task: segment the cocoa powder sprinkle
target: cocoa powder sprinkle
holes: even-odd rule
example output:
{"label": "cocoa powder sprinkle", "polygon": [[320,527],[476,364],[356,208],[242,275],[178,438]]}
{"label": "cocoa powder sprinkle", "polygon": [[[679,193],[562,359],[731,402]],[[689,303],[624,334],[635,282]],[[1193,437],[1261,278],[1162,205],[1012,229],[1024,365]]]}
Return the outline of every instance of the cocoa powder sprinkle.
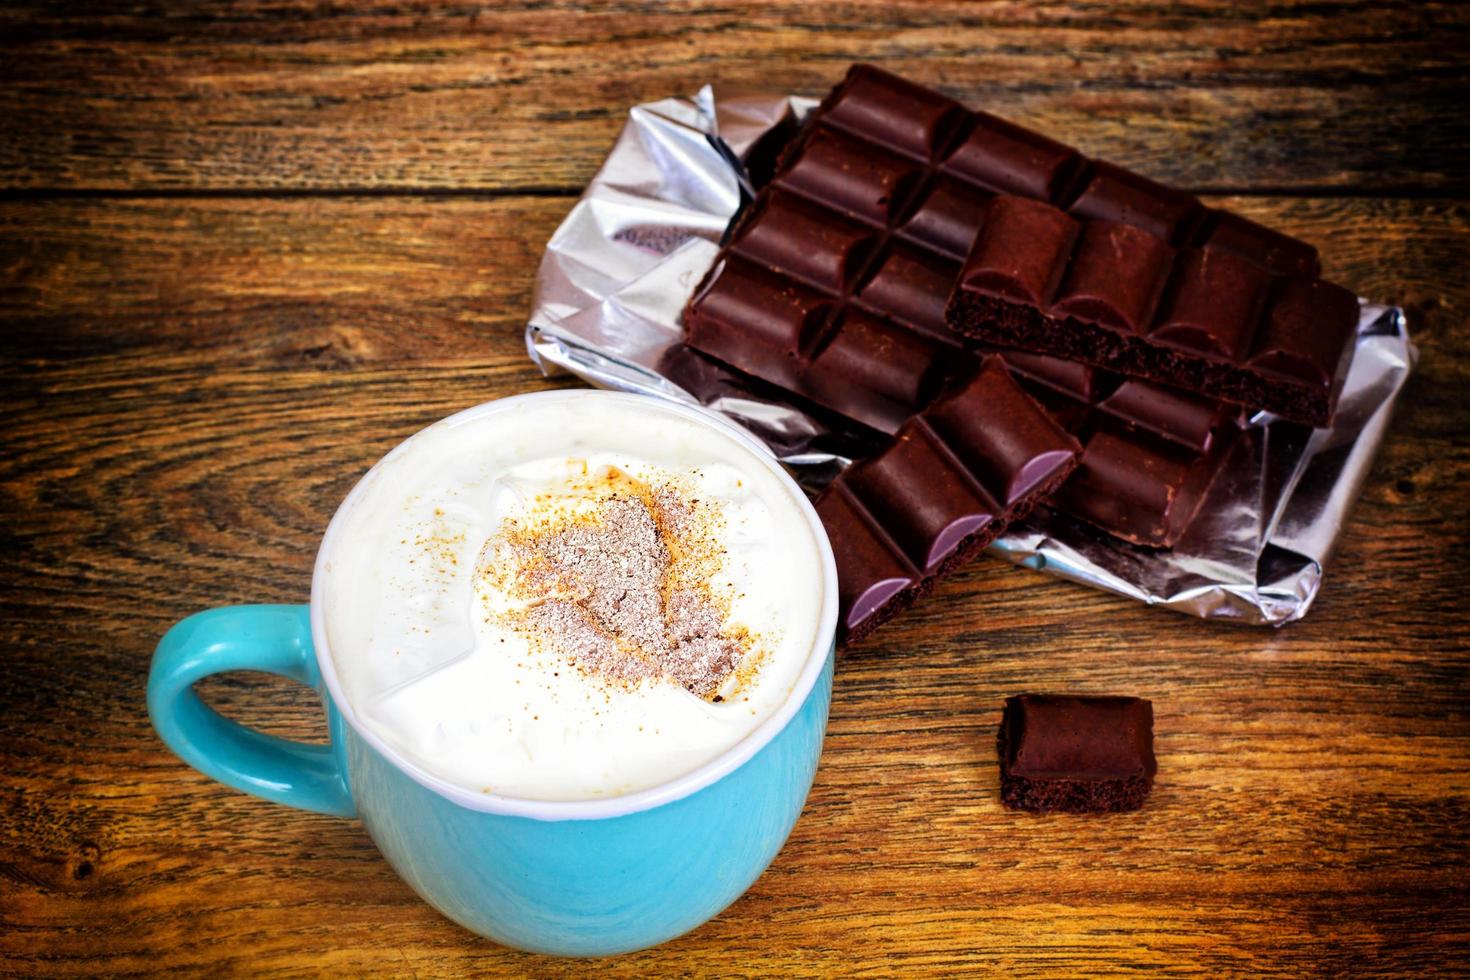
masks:
{"label": "cocoa powder sprinkle", "polygon": [[548,510],[508,523],[481,555],[482,575],[491,576],[504,591],[528,604],[510,623],[538,645],[560,653],[581,669],[623,685],[667,678],[706,700],[725,700],[717,694],[731,677],[756,668],[755,639],[748,631],[727,626],[727,602],[714,595],[710,579],[719,569],[718,511],[670,485],[648,485],[614,469],[590,487],[594,503],[567,516]]}

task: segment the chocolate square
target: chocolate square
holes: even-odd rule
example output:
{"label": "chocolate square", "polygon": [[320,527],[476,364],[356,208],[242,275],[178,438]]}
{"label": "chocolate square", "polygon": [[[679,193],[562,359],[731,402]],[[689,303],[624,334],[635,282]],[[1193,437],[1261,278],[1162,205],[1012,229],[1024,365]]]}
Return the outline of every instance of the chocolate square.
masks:
{"label": "chocolate square", "polygon": [[1153,713],[1151,701],[1135,697],[1026,694],[1006,699],[998,739],[1002,802],[1010,808],[1039,812],[1101,813],[1139,809],[1150,790],[1157,767],[1153,747]]}

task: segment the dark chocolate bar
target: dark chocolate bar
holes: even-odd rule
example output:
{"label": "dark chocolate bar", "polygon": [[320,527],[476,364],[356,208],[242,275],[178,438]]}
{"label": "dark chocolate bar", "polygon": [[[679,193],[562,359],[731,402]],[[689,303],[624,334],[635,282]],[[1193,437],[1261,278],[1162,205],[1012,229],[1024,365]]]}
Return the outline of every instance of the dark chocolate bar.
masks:
{"label": "dark chocolate bar", "polygon": [[1173,547],[1191,524],[1241,432],[1239,407],[1135,379],[1128,379],[1076,362],[1021,352],[1005,352],[1005,358],[1014,375],[1084,447],[1078,470],[1047,503],[1057,510],[1091,523],[1128,542],[1156,548]]}
{"label": "dark chocolate bar", "polygon": [[839,578],[839,642],[854,643],[928,591],[935,582],[979,550],[1061,484],[1075,467],[1080,446],[1012,379],[1000,357],[985,357],[975,375],[902,425],[891,443],[877,454],[845,469],[819,497],[815,505],[832,542]]}
{"label": "dark chocolate bar", "polygon": [[[927,114],[884,116],[880,89],[867,98],[840,100],[830,107],[842,131],[820,116],[783,155],[772,181],[733,226],[730,241],[685,312],[688,346],[889,435],[933,398],[946,379],[973,371],[973,354],[944,321],[945,305],[993,195],[963,180],[883,149],[875,139],[909,149],[926,143],[912,126]],[[1130,541],[1157,547],[1171,546],[1183,532],[1213,478],[1234,430],[1223,424],[1194,433],[1200,414],[1227,416],[1215,406],[1137,382],[1120,390],[1121,379],[1078,364],[1023,354],[1030,360],[1018,366],[1029,389],[1053,407],[1062,396],[1032,383],[1070,372],[1098,391],[1060,389],[1099,411],[1062,413],[1068,427],[1088,445],[1081,471],[1054,502],[1059,508]],[[993,141],[967,142],[948,158],[963,174],[1006,186]],[[1055,183],[1075,155],[1056,151],[1040,190]],[[1022,153],[1021,143],[999,155],[1007,161],[1038,159],[1044,144]],[[899,105],[914,92],[938,99],[901,82],[892,104]],[[1184,415],[1174,422],[1154,416]]]}
{"label": "dark chocolate bar", "polygon": [[[1075,150],[869,66],[858,65],[827,98],[782,167],[789,176],[805,170],[830,178],[841,169],[846,200],[866,206],[847,210],[860,220],[878,220],[875,192],[900,236],[968,259],[950,307],[949,324],[962,333],[1000,346],[1017,347],[1083,361],[1319,425],[1329,422],[1353,352],[1358,302],[1351,292],[1321,279],[1316,248],[1114,165],[1086,159]],[[840,168],[835,158],[872,161],[865,168]]]}
{"label": "dark chocolate bar", "polygon": [[[734,325],[701,318],[701,296],[718,286],[724,264],[737,256],[797,281],[827,301],[806,307],[805,333],[787,340],[779,354],[792,361],[792,390],[845,414],[893,432],[907,396],[935,386],[919,367],[934,348],[887,338],[903,357],[884,375],[885,391],[847,390],[840,405],[831,405],[835,365],[817,364],[825,344],[842,333],[853,306],[886,315],[899,298],[886,287],[905,285],[892,267],[912,261],[953,288],[961,262],[965,270],[950,302],[950,327],[981,340],[1080,360],[1320,425],[1329,421],[1353,348],[1357,303],[1351,293],[1319,279],[1320,264],[1314,247],[1110,164],[1087,160],[1073,149],[869,66],[857,65],[812,114],[777,165],[774,179],[738,223],[731,243],[689,309],[690,345],[745,371],[765,375],[741,361],[766,361],[733,341]],[[922,318],[930,337],[945,327],[930,309]],[[847,346],[872,345],[866,337]]]}
{"label": "dark chocolate bar", "polygon": [[1153,709],[1150,701],[1134,697],[1048,695],[1028,694],[1006,699],[997,741],[1002,802],[1010,808],[1041,812],[1114,812],[1138,809],[1149,794],[1157,768],[1153,748]]}

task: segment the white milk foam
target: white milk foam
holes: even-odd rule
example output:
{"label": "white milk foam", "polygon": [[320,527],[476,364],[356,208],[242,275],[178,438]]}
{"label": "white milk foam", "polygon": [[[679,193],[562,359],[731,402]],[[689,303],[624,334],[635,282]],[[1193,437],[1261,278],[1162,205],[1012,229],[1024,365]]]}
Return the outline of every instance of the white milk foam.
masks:
{"label": "white milk foam", "polygon": [[[467,420],[440,422],[421,432],[367,475],[353,507],[341,518],[321,567],[324,623],[331,655],[346,698],[363,724],[419,767],[464,789],[524,799],[566,801],[604,798],[651,788],[699,767],[740,741],[786,701],[812,652],[821,612],[823,569],[816,540],[790,488],[752,457],[752,451],[718,429],[701,425],[650,400],[637,402],[597,395],[519,403]],[[675,478],[723,511],[721,583],[730,583],[729,623],[761,637],[766,655],[727,701],[709,703],[668,680],[646,681],[631,689],[575,668],[566,657],[487,616],[475,565],[485,543],[538,494],[553,493],[585,465],[593,470],[612,465],[649,483]]]}

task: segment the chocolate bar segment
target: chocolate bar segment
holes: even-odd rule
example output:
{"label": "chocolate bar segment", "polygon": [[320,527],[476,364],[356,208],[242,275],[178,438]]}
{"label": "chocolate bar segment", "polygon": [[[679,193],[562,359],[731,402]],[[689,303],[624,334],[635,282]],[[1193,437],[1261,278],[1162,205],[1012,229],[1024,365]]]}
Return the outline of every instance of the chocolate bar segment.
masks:
{"label": "chocolate bar segment", "polygon": [[1171,453],[1129,438],[1127,433],[1105,426],[1089,435],[1083,461],[1073,482],[1062,489],[1054,503],[1059,510],[1108,530],[1110,534],[1131,542],[1154,547],[1172,546],[1194,517],[1203,498],[1203,480],[1216,472],[1198,466],[1198,457],[1183,453]]}
{"label": "chocolate bar segment", "polygon": [[841,295],[865,267],[876,243],[872,230],[811,200],[777,190],[768,193],[738,233],[731,252],[804,281],[813,288]]}
{"label": "chocolate bar segment", "polygon": [[1251,261],[1273,275],[1312,279],[1320,277],[1320,260],[1316,249],[1306,243],[1229,212],[1215,211],[1207,219],[1199,239],[1199,243],[1214,250],[1235,255]]}
{"label": "chocolate bar segment", "polygon": [[896,231],[899,236],[962,262],[967,255],[983,216],[995,197],[981,189],[944,177],[940,177],[926,187],[921,198]]}
{"label": "chocolate bar segment", "polygon": [[[973,113],[973,124],[967,136],[946,160],[945,170],[999,193],[1017,195],[1050,202],[1058,202],[1083,162],[1079,153],[1071,148],[987,113]],[[851,74],[863,76],[875,75],[878,70],[856,65]]]}
{"label": "chocolate bar segment", "polygon": [[947,347],[956,346],[958,337],[946,327],[944,315],[945,303],[960,266],[915,247],[897,244],[886,253],[876,271],[856,295],[856,302],[865,310],[891,319]]}
{"label": "chocolate bar segment", "polygon": [[[1123,333],[1133,334],[1148,329],[1158,297],[1171,270],[1174,251],[1162,240],[1130,224],[1103,220],[1084,223],[1065,269],[1063,281],[1052,307],[1059,314],[1089,319]],[[1134,261],[1120,263],[1119,256],[1130,256]]]}
{"label": "chocolate bar segment", "polygon": [[981,226],[987,232],[977,237],[962,272],[959,287],[1007,298],[1019,304],[1039,304],[1048,302],[1060,281],[1064,266],[1079,232],[1079,225],[1065,214],[1042,203],[1019,198],[1000,198],[988,209]]}
{"label": "chocolate bar segment", "polygon": [[1262,330],[1253,347],[1249,364],[1260,374],[1262,383],[1294,386],[1298,383],[1317,389],[1340,383],[1346,372],[1352,351],[1351,344],[1341,344],[1339,336],[1352,339],[1359,307],[1356,297],[1345,289],[1321,280],[1288,279],[1278,283]]}
{"label": "chocolate bar segment", "polygon": [[1057,488],[1076,466],[1079,446],[1014,382],[1001,359],[990,355],[970,379],[901,426],[891,443],[872,457],[849,466],[817,499],[815,506],[831,539],[839,577],[839,643],[857,642],[929,589]]}
{"label": "chocolate bar segment", "polygon": [[1172,189],[1139,175],[1106,163],[1093,163],[1088,174],[1088,183],[1068,209],[1074,218],[1101,220],[1126,224],[1168,243],[1181,244],[1204,214],[1204,208],[1192,195]]}
{"label": "chocolate bar segment", "polygon": [[960,556],[961,545],[993,522],[1003,510],[926,424],[916,421],[900,429],[891,446],[877,456],[854,465],[846,485],[898,545],[915,569],[929,575]]}
{"label": "chocolate bar segment", "polygon": [[1153,747],[1153,709],[1150,701],[1135,697],[1026,694],[1006,699],[997,741],[1002,801],[1009,808],[1040,812],[1098,813],[1137,810],[1151,791],[1157,768]]}
{"label": "chocolate bar segment", "polygon": [[[1176,253],[1161,235],[1103,219],[1083,222],[1073,247],[1066,239],[1068,214],[1033,201],[1023,209],[999,199],[985,217],[945,314],[949,325],[967,337],[987,343],[1062,356],[1272,412],[1317,426],[1329,425],[1353,351],[1359,304],[1350,292],[1325,280],[1296,277],[1270,279],[1261,266],[1209,245]],[[1059,279],[1063,284],[1055,295],[1041,284]],[[1023,277],[1017,275],[1018,255],[1028,257]],[[1160,304],[1155,302],[1167,282],[1170,292]],[[1024,251],[1015,243],[1030,240]]]}
{"label": "chocolate bar segment", "polygon": [[932,405],[923,415],[928,425],[951,445],[959,457],[994,499],[1011,508],[1037,496],[1038,489],[1048,483],[1059,468],[1070,468],[1070,458],[1076,455],[1077,445],[1073,440],[1058,437],[1062,430],[1044,410],[1016,384],[984,383],[990,375],[1004,372],[1000,357],[988,357],[975,381]]}
{"label": "chocolate bar segment", "polygon": [[1180,391],[1130,379],[1122,384],[1098,404],[1098,410],[1198,452],[1204,452],[1211,446],[1222,418],[1222,406]]}
{"label": "chocolate bar segment", "polygon": [[957,103],[933,91],[886,72],[852,70],[844,83],[836,88],[823,103],[821,115],[828,121],[870,140],[922,160],[928,160],[941,149],[947,135],[964,120],[965,112]]}
{"label": "chocolate bar segment", "polygon": [[734,254],[725,258],[684,319],[689,345],[786,388],[797,385],[801,361],[831,317],[833,308],[829,297],[794,280],[777,275]]}
{"label": "chocolate bar segment", "polygon": [[933,584],[917,570],[863,505],[839,481],[831,485],[817,501],[816,508],[831,543],[838,572],[839,588],[839,641],[845,643],[860,639],[883,622],[905,609]]}
{"label": "chocolate bar segment", "polygon": [[850,308],[814,357],[795,390],[817,402],[879,430],[893,431],[935,396],[944,382],[948,365],[938,356],[937,346],[914,332]]}
{"label": "chocolate bar segment", "polygon": [[1084,447],[1076,473],[1047,502],[1054,509],[1098,527],[1123,540],[1146,547],[1174,547],[1190,527],[1242,431],[1238,407],[1134,379],[1124,379],[1080,364],[1032,354],[1006,353],[1013,374]]}
{"label": "chocolate bar segment", "polygon": [[919,174],[920,167],[905,158],[858,140],[828,127],[820,127],[803,145],[800,152],[777,177],[777,183],[862,221],[884,226],[891,219]]}
{"label": "chocolate bar segment", "polygon": [[1174,270],[1175,280],[1169,297],[1153,331],[1153,337],[1160,343],[1202,355],[1237,360],[1246,352],[1266,298],[1269,279],[1265,271],[1233,254],[1215,249],[1193,249],[1184,254]]}

